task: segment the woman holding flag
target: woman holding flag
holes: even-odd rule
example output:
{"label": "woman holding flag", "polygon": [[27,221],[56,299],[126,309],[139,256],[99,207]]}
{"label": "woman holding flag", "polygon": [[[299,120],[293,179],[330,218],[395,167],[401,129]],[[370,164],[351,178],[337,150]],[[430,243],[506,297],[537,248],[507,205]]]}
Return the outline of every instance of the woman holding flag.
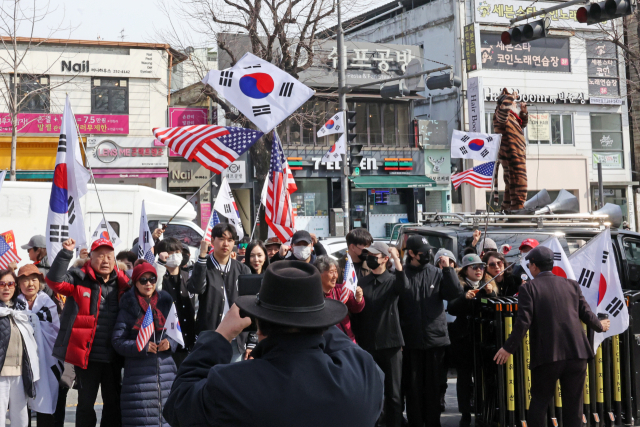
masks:
{"label": "woman holding flag", "polygon": [[172,297],[165,291],[156,291],[157,274],[154,267],[146,261],[134,268],[132,275],[133,287],[122,296],[120,303],[120,310],[113,333],[113,348],[125,358],[124,374],[121,395],[122,426],[169,426],[162,416],[162,409],[167,398],[176,375],[176,366],[170,354],[176,350],[177,344],[173,339],[164,334],[165,320],[169,314],[173,304]]}

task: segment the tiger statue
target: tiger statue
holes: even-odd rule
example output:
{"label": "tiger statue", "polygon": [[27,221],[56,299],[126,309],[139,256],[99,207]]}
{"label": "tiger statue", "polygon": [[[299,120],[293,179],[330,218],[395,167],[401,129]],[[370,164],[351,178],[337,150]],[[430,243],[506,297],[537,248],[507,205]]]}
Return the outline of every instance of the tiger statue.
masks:
{"label": "tiger statue", "polygon": [[497,204],[497,187],[498,165],[502,165],[505,188],[502,206],[502,211],[514,213],[522,213],[527,197],[527,190],[528,186],[526,164],[526,145],[524,130],[528,123],[528,115],[526,102],[516,102],[518,95],[517,90],[510,94],[505,87],[498,99],[493,121],[494,132],[502,135],[500,149],[498,155],[498,163],[495,169],[495,187],[494,199]]}

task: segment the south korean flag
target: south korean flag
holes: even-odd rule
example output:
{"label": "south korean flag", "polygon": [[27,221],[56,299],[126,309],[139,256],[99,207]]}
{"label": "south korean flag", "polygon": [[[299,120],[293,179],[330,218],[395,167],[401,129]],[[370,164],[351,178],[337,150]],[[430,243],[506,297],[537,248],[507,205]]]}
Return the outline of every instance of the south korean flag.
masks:
{"label": "south korean flag", "polygon": [[454,130],[452,135],[451,148],[451,157],[456,158],[480,160],[485,162],[496,161],[502,135],[498,134],[489,134],[469,132]]}
{"label": "south korean flag", "polygon": [[320,137],[338,133],[344,133],[345,129],[345,111],[340,111],[332,116],[317,133],[317,136]]}
{"label": "south korean flag", "polygon": [[263,132],[267,133],[288,117],[306,102],[313,95],[314,91],[274,65],[250,53],[246,53],[233,67],[223,70],[210,70],[202,81],[203,84],[207,84],[214,88],[221,96],[230,102]]}
{"label": "south korean flag", "polygon": [[346,139],[345,134],[342,134],[336,143],[330,147],[329,151],[322,157],[321,162],[322,164],[329,163],[337,162],[342,159],[342,155],[346,153],[346,142],[345,144]]}
{"label": "south korean flag", "polygon": [[[558,238],[554,236],[555,237],[550,238],[543,242],[540,246],[550,248],[554,254],[554,266],[551,272],[555,275],[561,277],[573,280],[576,280],[573,267],[562,246]],[[527,265],[529,261],[526,260],[526,256],[521,257],[521,265],[531,280],[533,277]]]}

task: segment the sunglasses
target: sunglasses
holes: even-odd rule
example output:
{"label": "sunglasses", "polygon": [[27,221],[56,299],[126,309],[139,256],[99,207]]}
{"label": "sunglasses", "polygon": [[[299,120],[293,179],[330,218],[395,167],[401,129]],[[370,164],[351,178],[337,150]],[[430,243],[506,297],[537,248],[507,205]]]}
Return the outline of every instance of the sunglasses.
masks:
{"label": "sunglasses", "polygon": [[0,288],[6,287],[10,289],[15,288],[16,282],[8,282],[0,281]]}
{"label": "sunglasses", "polygon": [[240,243],[238,246],[239,249],[246,249],[248,247],[248,243]]}
{"label": "sunglasses", "polygon": [[504,266],[504,263],[500,261],[496,262],[498,263],[493,262],[495,263],[490,263],[487,265],[493,268],[500,266],[500,267]]}
{"label": "sunglasses", "polygon": [[483,265],[471,265],[473,266],[469,266],[474,270],[484,270],[485,268],[485,266]]}
{"label": "sunglasses", "polygon": [[152,277],[148,278],[145,277],[138,279],[138,283],[139,283],[144,286],[145,285],[148,283],[155,284],[156,284],[157,280],[157,278],[156,277]]}

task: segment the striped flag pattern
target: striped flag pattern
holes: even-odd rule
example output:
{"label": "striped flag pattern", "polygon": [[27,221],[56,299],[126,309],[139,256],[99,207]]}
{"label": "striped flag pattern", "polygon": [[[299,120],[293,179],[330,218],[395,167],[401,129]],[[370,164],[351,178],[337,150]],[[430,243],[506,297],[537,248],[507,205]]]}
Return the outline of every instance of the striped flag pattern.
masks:
{"label": "striped flag pattern", "polygon": [[12,262],[20,263],[21,258],[17,255],[6,241],[4,237],[0,235],[0,269],[7,269]]}
{"label": "striped flag pattern", "polygon": [[212,242],[211,236],[212,230],[220,221],[216,211],[214,210],[213,210],[210,217],[204,237],[204,240],[210,243]]}
{"label": "striped flag pattern", "polygon": [[287,171],[288,167],[284,153],[279,138],[274,130],[270,167],[268,178],[268,183],[265,214],[265,218],[269,226],[282,242],[289,240],[294,233],[294,219],[292,211],[292,206],[289,189],[289,179]]}
{"label": "striped flag pattern", "polygon": [[151,308],[151,305],[149,305],[146,312],[139,332],[136,339],[136,345],[139,352],[141,352],[145,347],[151,336],[155,331],[155,326],[153,320],[153,316]]}
{"label": "striped flag pattern", "polygon": [[236,127],[229,127],[213,125],[196,125],[189,126],[162,128],[153,129],[154,136],[172,150],[190,161],[196,161],[215,174],[219,174],[245,152],[264,134],[255,130]]}
{"label": "striped flag pattern", "polygon": [[462,183],[467,183],[477,188],[491,188],[495,164],[495,162],[487,162],[473,168],[451,176],[451,180],[456,190]]}

